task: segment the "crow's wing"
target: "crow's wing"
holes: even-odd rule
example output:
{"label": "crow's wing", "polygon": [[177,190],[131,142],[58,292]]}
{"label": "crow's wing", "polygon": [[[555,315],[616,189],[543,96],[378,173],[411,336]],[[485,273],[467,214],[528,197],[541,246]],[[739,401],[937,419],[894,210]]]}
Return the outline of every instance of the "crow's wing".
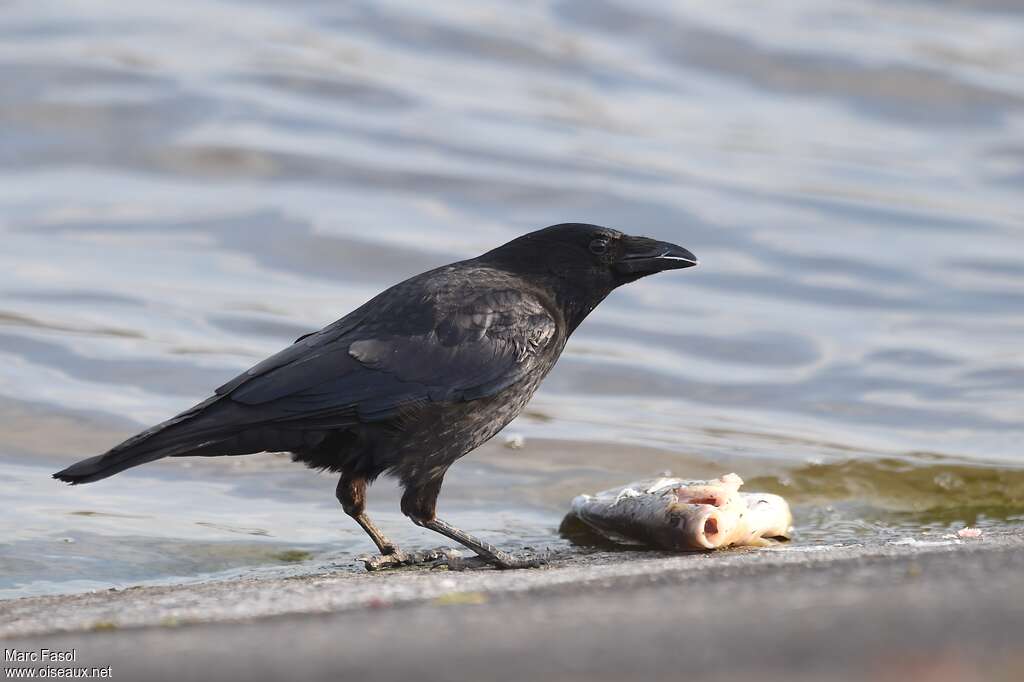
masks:
{"label": "crow's wing", "polygon": [[448,401],[471,400],[495,394],[519,381],[543,363],[542,354],[558,336],[555,319],[534,295],[515,289],[500,289],[482,292],[466,304],[451,303],[456,297],[442,295],[394,306],[383,305],[370,319],[361,309],[319,332],[307,336],[216,390],[243,405],[259,406],[264,419],[313,419],[320,423],[351,420],[370,421],[392,418],[408,405],[423,401]]}

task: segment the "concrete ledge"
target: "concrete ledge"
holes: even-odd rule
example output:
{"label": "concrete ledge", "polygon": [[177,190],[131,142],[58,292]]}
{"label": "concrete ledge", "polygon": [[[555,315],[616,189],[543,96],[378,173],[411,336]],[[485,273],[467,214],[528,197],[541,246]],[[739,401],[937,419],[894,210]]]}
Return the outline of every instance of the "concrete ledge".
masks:
{"label": "concrete ledge", "polygon": [[750,673],[760,679],[904,679],[923,669],[947,679],[999,679],[1024,663],[1024,601],[1024,531],[1002,531],[972,540],[909,541],[874,546],[804,547],[669,556],[635,552],[601,552],[558,556],[550,567],[538,570],[461,572],[410,570],[379,574],[335,573],[280,579],[255,579],[0,602],[5,648],[74,647],[93,665],[111,665],[120,679],[337,679],[357,675],[362,679],[453,679],[618,678],[731,679]]}

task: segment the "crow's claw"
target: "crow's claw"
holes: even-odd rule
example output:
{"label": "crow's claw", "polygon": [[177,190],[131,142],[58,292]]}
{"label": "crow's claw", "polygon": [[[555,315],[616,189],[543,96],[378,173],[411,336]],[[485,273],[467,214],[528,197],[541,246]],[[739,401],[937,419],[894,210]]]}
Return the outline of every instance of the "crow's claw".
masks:
{"label": "crow's claw", "polygon": [[476,555],[465,557],[457,550],[450,548],[437,548],[410,552],[397,551],[387,555],[363,555],[358,558],[364,565],[367,571],[374,571],[411,566],[423,566],[433,569],[446,569],[452,571],[461,571],[491,566],[500,570],[527,568],[539,568],[549,562],[548,552],[538,553],[530,551],[515,554],[502,552],[492,558]]}
{"label": "crow's claw", "polygon": [[406,566],[427,565],[431,566],[440,561],[446,561],[451,551],[448,547],[429,550],[421,550],[412,552],[396,551],[390,554],[382,555],[363,555],[358,558],[364,565],[367,571],[373,571]]}
{"label": "crow's claw", "polygon": [[495,557],[495,561],[491,562],[496,568],[504,570],[526,568],[539,568],[549,563],[550,558],[548,552],[540,552],[526,551],[518,554],[508,553],[503,553]]}

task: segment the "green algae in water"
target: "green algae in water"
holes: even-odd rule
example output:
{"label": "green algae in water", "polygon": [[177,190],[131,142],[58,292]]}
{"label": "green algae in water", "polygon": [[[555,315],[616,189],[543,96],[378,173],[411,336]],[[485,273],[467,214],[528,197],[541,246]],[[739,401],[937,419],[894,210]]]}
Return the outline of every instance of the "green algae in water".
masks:
{"label": "green algae in water", "polygon": [[746,482],[744,489],[776,493],[784,496],[794,506],[798,535],[804,538],[863,539],[867,537],[919,531],[939,531],[957,527],[1000,525],[1024,521],[1024,469],[969,464],[935,455],[919,455],[905,458],[846,460],[800,466],[775,475],[753,477]]}
{"label": "green algae in water", "polygon": [[273,554],[272,556],[275,560],[286,563],[298,563],[309,560],[313,557],[313,553],[302,550],[285,550]]}
{"label": "green algae in water", "polygon": [[893,511],[947,514],[952,511],[967,513],[976,510],[1006,518],[1024,513],[1024,470],[961,464],[929,464],[907,459],[888,458],[875,460],[852,460],[806,465],[775,476],[759,476],[746,481],[744,489],[770,492],[786,496],[792,502],[829,502],[851,499],[867,501]]}

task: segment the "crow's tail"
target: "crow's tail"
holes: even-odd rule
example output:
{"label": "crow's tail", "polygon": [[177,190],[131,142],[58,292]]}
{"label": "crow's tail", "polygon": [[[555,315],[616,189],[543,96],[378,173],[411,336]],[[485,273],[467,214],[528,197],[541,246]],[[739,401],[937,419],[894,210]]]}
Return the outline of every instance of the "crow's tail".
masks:
{"label": "crow's tail", "polygon": [[103,454],[82,460],[53,475],[56,479],[73,484],[87,483],[108,477],[126,469],[166,457],[207,454],[212,446],[232,437],[239,429],[227,426],[215,403],[219,402],[219,396],[209,399],[192,408],[125,441]]}

